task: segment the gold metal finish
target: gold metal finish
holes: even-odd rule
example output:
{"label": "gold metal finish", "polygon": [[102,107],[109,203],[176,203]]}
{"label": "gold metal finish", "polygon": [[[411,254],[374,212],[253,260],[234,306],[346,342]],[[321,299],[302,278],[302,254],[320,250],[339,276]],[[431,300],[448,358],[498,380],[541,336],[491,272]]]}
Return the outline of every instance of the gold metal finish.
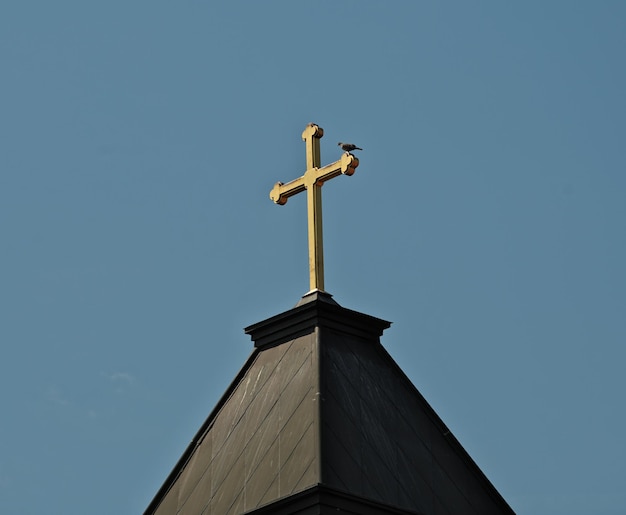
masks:
{"label": "gold metal finish", "polygon": [[321,186],[327,181],[342,174],[352,176],[359,164],[359,160],[351,154],[347,153],[343,154],[341,159],[329,165],[321,167],[320,146],[320,141],[324,133],[323,129],[315,124],[309,124],[302,133],[302,138],[305,142],[307,167],[304,175],[285,184],[277,181],[270,193],[270,198],[279,205],[285,205],[289,197],[307,190],[308,230],[309,254],[310,287],[311,291],[324,291],[323,233],[322,228],[322,195]]}

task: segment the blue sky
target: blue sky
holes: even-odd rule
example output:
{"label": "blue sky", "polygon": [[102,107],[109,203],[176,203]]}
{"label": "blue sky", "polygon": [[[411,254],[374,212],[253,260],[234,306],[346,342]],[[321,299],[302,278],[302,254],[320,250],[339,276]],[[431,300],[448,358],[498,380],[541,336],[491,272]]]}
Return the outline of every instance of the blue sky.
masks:
{"label": "blue sky", "polygon": [[299,177],[305,169],[301,130],[312,120],[323,127],[322,163],[338,159],[337,140],[351,141],[364,148],[356,175],[334,179],[324,187],[326,288],[341,305],[394,322],[381,341],[518,514],[626,514],[626,373],[626,177],[626,3],[614,1],[494,2],[230,2],[115,0],[106,2],[5,0],[0,8],[0,339],[3,357],[0,361],[0,512],[15,515],[141,513],[253,348],[242,328],[292,307],[308,289],[305,198],[294,198],[281,208],[267,198],[273,183]]}

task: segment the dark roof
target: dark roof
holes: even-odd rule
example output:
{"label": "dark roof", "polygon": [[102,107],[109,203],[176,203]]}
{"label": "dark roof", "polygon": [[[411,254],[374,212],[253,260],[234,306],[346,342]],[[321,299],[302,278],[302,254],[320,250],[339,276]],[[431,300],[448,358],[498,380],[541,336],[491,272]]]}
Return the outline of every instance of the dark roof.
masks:
{"label": "dark roof", "polygon": [[329,295],[318,292],[306,296],[296,307],[245,329],[254,341],[255,350],[188,447],[145,513],[163,515],[169,514],[324,513],[341,508],[344,513],[399,514],[469,513],[482,514],[514,513],[383,347],[378,338],[391,323],[338,306]]}

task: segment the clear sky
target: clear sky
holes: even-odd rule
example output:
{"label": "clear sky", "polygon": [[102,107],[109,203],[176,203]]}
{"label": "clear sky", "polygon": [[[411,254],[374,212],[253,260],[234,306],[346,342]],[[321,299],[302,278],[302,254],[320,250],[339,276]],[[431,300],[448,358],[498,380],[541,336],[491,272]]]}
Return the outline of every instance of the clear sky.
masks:
{"label": "clear sky", "polygon": [[340,158],[339,139],[364,147],[355,176],[336,178],[324,187],[326,288],[342,306],[394,322],[381,341],[516,512],[537,515],[626,514],[626,70],[626,3],[618,1],[488,2],[276,2],[3,0],[0,15],[0,514],[100,515],[141,513],[253,348],[242,328],[292,307],[308,289],[305,198],[301,195],[278,207],[268,199],[272,184],[301,176],[305,163],[301,132],[311,120],[323,126],[322,163]]}

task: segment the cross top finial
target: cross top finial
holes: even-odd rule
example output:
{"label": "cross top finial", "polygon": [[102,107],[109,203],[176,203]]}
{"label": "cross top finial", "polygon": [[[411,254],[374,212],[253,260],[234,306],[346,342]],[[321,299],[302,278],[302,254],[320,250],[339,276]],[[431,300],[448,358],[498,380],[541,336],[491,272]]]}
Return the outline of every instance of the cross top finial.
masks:
{"label": "cross top finial", "polygon": [[306,146],[306,163],[307,167],[304,175],[285,184],[277,181],[270,193],[270,198],[279,205],[285,205],[289,197],[306,190],[307,194],[309,255],[310,291],[324,291],[324,277],[321,186],[327,181],[342,174],[352,176],[359,164],[359,160],[348,152],[344,153],[340,159],[329,165],[321,167],[320,140],[324,134],[323,129],[316,124],[310,122],[301,134]]}
{"label": "cross top finial", "polygon": [[306,127],[302,134],[302,138],[305,142],[308,136],[319,138],[317,139],[323,138],[324,132],[323,128],[312,122],[311,121]]}

